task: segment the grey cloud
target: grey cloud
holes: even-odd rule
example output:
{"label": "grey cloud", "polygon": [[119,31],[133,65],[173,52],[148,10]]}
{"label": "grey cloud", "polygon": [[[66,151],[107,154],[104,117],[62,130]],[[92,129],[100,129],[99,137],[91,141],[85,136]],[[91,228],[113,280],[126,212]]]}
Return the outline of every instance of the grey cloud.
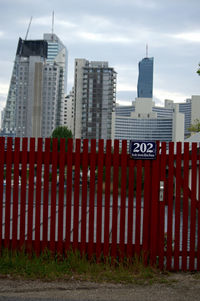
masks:
{"label": "grey cloud", "polygon": [[[125,83],[133,87],[132,91],[119,91],[116,96],[125,101],[135,96],[134,90],[137,83],[138,69],[138,61],[145,56],[145,44],[149,43],[149,55],[155,57],[154,74],[154,89],[159,89],[165,91],[179,92],[189,97],[192,93],[199,94],[199,78],[195,73],[199,60],[199,45],[173,37],[183,32],[193,32],[198,30],[200,25],[199,16],[200,0],[147,0],[84,0],[56,1],[52,0],[36,1],[26,0],[0,0],[1,5],[0,18],[0,38],[1,45],[0,52],[0,82],[9,82],[18,39],[20,35],[24,39],[30,18],[30,16],[34,16],[29,33],[28,39],[42,38],[43,33],[51,31],[51,16],[53,9],[55,13],[55,33],[63,40],[69,51],[69,89],[72,87],[73,79],[74,58],[81,57],[91,60],[108,60],[110,65],[115,67],[118,74],[117,82],[120,84]],[[120,65],[125,67],[117,69]]]}

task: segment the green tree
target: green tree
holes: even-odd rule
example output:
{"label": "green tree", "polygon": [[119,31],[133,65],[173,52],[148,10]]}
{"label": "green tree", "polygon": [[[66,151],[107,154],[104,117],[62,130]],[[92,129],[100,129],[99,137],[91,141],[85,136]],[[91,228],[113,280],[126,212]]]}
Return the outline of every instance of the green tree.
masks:
{"label": "green tree", "polygon": [[195,119],[194,122],[190,127],[190,128],[187,129],[191,132],[200,132],[200,120],[199,119]]}
{"label": "green tree", "polygon": [[[70,130],[65,126],[59,126],[55,128],[52,133],[51,138],[56,138],[58,139],[58,150],[60,150],[60,140],[61,138],[65,138],[65,149],[67,152],[67,142],[69,138],[73,138],[73,136],[71,130]],[[51,150],[52,148],[52,139],[51,140]]]}
{"label": "green tree", "polygon": [[199,76],[200,74],[200,64],[199,62],[199,67],[197,71],[196,71]]}

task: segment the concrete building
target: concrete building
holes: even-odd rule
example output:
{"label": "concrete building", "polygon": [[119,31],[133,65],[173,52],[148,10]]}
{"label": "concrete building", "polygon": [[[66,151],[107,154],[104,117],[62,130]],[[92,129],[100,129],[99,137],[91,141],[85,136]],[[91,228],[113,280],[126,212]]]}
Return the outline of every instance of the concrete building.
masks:
{"label": "concrete building", "polygon": [[64,125],[71,131],[74,136],[74,89],[71,90],[70,94],[65,97],[64,114]]}
{"label": "concrete building", "polygon": [[111,139],[112,113],[115,109],[116,95],[116,73],[113,68],[108,66],[108,62],[96,61],[89,62],[88,60],[82,59],[75,59],[74,86],[74,120],[75,138],[88,139]]}
{"label": "concrete building", "polygon": [[184,141],[184,114],[180,113],[178,105],[175,105],[169,108],[156,107],[154,103],[151,98],[136,98],[132,105],[127,107],[128,108],[117,106],[116,108],[116,112],[113,113],[112,134],[112,140],[117,139],[122,140],[124,139],[129,141],[132,140],[156,140],[169,142],[172,141]]}
{"label": "concrete building", "polygon": [[14,132],[17,137],[49,137],[56,126],[64,124],[64,97],[66,85],[66,63],[67,51],[63,44],[55,34],[44,34],[44,40],[25,40],[19,39],[13,71],[8,95],[2,124],[3,128],[3,132]]}

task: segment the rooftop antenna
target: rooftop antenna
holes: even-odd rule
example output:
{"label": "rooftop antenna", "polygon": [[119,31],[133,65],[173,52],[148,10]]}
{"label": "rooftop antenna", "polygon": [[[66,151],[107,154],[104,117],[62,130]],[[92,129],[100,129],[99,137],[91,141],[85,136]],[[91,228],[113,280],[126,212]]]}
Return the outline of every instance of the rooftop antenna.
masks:
{"label": "rooftop antenna", "polygon": [[148,58],[148,44],[146,44],[146,58]]}
{"label": "rooftop antenna", "polygon": [[52,39],[53,41],[54,28],[54,10],[52,13]]}
{"label": "rooftop antenna", "polygon": [[31,24],[32,20],[32,15],[30,19],[30,20],[26,34],[25,39],[26,41],[27,39],[28,35]]}

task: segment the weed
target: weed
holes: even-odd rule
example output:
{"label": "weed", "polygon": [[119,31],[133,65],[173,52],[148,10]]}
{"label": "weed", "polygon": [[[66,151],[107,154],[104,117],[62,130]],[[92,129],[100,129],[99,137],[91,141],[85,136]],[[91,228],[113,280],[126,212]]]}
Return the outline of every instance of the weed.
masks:
{"label": "weed", "polygon": [[0,275],[9,275],[13,277],[21,277],[27,279],[42,279],[46,280],[65,279],[65,280],[74,279],[85,280],[99,282],[103,282],[126,283],[124,284],[133,283],[142,284],[158,282],[163,283],[166,277],[158,270],[149,266],[145,266],[140,259],[136,257],[132,260],[124,259],[124,261],[111,260],[111,258],[104,259],[103,256],[101,261],[97,264],[95,258],[88,260],[87,255],[82,255],[77,251],[71,251],[67,252],[66,256],[54,256],[50,251],[46,250],[38,257],[34,254],[31,256],[24,251],[16,251],[14,252],[4,249],[0,257]]}

